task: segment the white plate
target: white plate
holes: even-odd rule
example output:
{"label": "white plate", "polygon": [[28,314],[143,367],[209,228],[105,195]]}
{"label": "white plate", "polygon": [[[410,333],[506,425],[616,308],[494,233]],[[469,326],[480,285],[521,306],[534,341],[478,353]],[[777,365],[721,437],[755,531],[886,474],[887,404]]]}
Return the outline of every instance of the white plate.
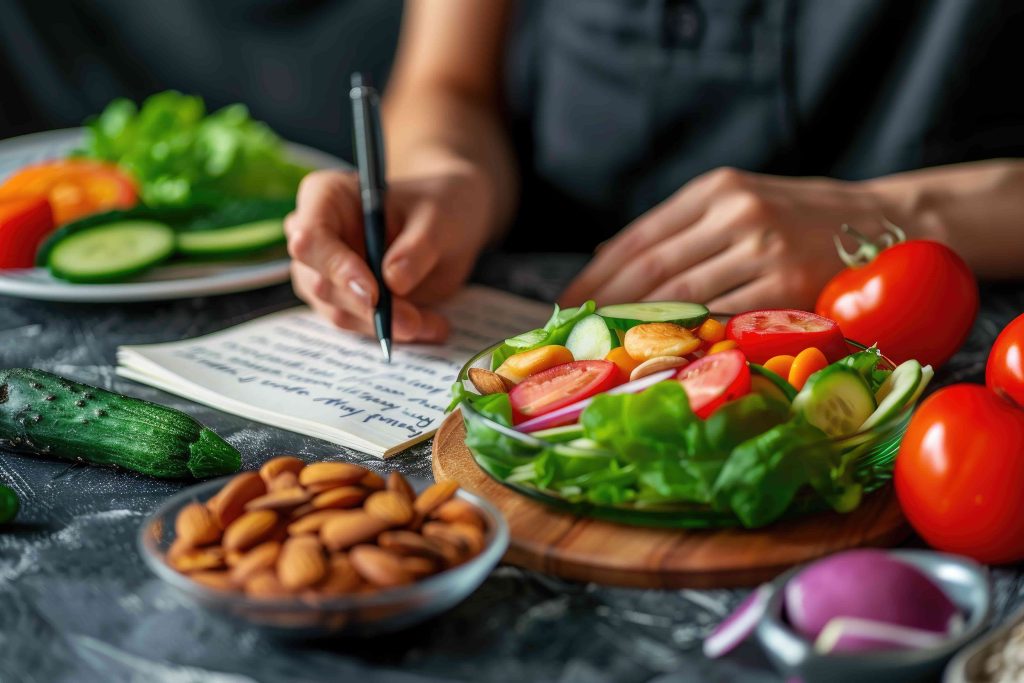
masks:
{"label": "white plate", "polygon": [[[175,265],[157,268],[130,282],[111,284],[73,284],[53,278],[46,269],[0,270],[0,294],[39,300],[97,303],[164,300],[245,291],[284,282],[289,279],[289,263],[288,258],[276,257],[234,262]],[[82,139],[82,129],[75,128],[32,134],[0,141],[0,182],[16,170],[28,164],[66,156]],[[315,168],[348,167],[344,161],[329,154],[299,144],[285,143],[289,156],[298,162]]]}

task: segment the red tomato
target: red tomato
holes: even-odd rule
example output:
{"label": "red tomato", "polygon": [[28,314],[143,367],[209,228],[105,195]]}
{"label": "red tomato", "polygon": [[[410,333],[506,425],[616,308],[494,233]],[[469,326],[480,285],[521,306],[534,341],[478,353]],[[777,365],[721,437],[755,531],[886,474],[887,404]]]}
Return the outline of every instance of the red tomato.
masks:
{"label": "red tomato", "polygon": [[845,336],[865,344],[877,343],[881,351],[897,363],[911,359],[937,367],[948,360],[966,339],[978,311],[979,297],[975,279],[964,261],[948,247],[933,241],[916,240],[900,243],[880,251],[865,238],[863,248],[871,259],[864,265],[845,269],[829,282],[819,296],[815,311],[837,321]]}
{"label": "red tomato", "polygon": [[706,418],[716,409],[723,404],[748,393],[751,387],[751,375],[744,355],[741,351],[733,349],[708,355],[683,368],[676,377],[685,389],[693,411],[698,417]]}
{"label": "red tomato", "polygon": [[817,347],[832,362],[848,355],[849,351],[839,327],[833,320],[805,311],[789,309],[769,309],[746,312],[735,316],[727,323],[726,337],[737,342],[749,361],[760,364],[777,355],[790,355],[795,356],[808,347]]}
{"label": "red tomato", "polygon": [[619,372],[617,366],[613,362],[602,360],[590,360],[565,363],[548,369],[531,376],[513,388],[509,395],[513,415],[514,423],[518,424],[528,418],[539,416],[605,391],[617,384]]}
{"label": "red tomato", "polygon": [[1024,412],[981,385],[960,384],[942,389],[924,401],[913,415],[897,456],[894,475],[896,492],[906,517],[921,536],[937,549],[966,555],[985,563],[1008,563],[1024,559],[1024,456]]}
{"label": "red tomato", "polygon": [[49,202],[44,198],[35,197],[7,200],[0,200],[0,269],[9,268],[30,268],[34,266],[36,253],[41,243],[54,228],[54,222]]}
{"label": "red tomato", "polygon": [[136,204],[137,194],[135,184],[132,179],[112,164],[82,159],[65,159],[45,162],[25,167],[11,175],[0,187],[0,199],[20,197],[45,197],[50,200],[55,223],[60,226],[84,216],[108,210],[130,208]]}
{"label": "red tomato", "polygon": [[996,339],[989,354],[986,370],[986,384],[996,392],[1024,407],[1024,315],[1020,315],[1006,326]]}

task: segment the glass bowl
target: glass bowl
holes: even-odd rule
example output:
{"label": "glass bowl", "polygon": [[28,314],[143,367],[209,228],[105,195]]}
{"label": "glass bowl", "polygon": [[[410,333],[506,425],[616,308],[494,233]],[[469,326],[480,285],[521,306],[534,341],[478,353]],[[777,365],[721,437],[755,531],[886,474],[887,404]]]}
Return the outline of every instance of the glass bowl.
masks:
{"label": "glass bowl", "polygon": [[[138,546],[146,564],[161,579],[210,612],[245,626],[256,627],[273,636],[292,638],[318,638],[337,635],[354,636],[369,636],[398,630],[417,624],[453,607],[477,589],[504,555],[509,541],[508,527],[500,513],[487,501],[460,489],[456,495],[476,505],[481,511],[486,522],[485,547],[481,553],[465,563],[407,586],[375,592],[328,598],[310,598],[298,597],[259,599],[236,593],[211,589],[194,582],[168,565],[164,559],[174,537],[174,523],[180,509],[194,501],[205,502],[221,489],[231,477],[225,477],[188,488],[167,500],[143,522],[138,535]],[[411,482],[418,492],[430,484],[424,482]]]}
{"label": "glass bowl", "polygon": [[[542,489],[503,478],[501,472],[529,462],[557,444],[497,423],[477,411],[466,401],[459,407],[468,431],[469,425],[483,426],[508,438],[518,447],[514,453],[488,453],[485,444],[476,447],[466,444],[478,465],[499,483],[528,497],[573,514],[639,526],[678,528],[710,528],[741,527],[741,523],[731,512],[714,510],[710,505],[695,503],[672,503],[637,505],[630,503],[614,505],[567,498],[552,490]],[[857,479],[866,495],[890,482],[894,460],[914,406],[909,404],[891,419],[862,432],[829,439],[829,445],[850,456],[855,463]],[[491,354],[500,346],[500,342],[478,352],[462,368],[457,378],[469,391],[475,391],[469,380],[469,370],[475,368],[490,369]],[[816,496],[798,496],[784,515],[784,519],[826,509],[824,503]],[[846,340],[851,353],[866,350],[865,345]],[[880,356],[880,366],[893,371],[895,364],[884,356]]]}

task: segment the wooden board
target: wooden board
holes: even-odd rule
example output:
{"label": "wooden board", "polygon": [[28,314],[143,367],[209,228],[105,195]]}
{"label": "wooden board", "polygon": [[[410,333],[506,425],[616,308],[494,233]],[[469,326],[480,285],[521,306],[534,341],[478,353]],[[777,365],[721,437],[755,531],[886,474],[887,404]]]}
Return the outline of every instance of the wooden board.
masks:
{"label": "wooden board", "polygon": [[511,531],[511,544],[504,561],[515,565],[569,579],[613,585],[654,588],[721,588],[753,585],[772,578],[789,567],[843,549],[862,546],[888,546],[903,540],[910,533],[890,486],[870,495],[855,512],[844,515],[827,512],[777,524],[760,530],[674,530],[637,527],[574,516],[529,499],[496,482],[478,466],[464,443],[465,432],[461,415],[456,411],[445,420],[435,437],[433,448],[433,470],[436,480],[455,479],[462,487],[489,500],[503,512]]}

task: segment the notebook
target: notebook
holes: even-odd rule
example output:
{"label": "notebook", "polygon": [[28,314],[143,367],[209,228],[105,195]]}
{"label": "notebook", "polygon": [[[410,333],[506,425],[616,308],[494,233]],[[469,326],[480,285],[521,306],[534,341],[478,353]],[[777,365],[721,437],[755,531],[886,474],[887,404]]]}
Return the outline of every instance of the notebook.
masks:
{"label": "notebook", "polygon": [[542,325],[550,314],[551,306],[490,288],[471,285],[440,307],[453,326],[449,340],[443,345],[396,344],[391,365],[383,361],[378,341],[335,328],[307,307],[288,309],[212,334],[185,341],[119,347],[117,355],[119,375],[254,421],[316,437],[385,459],[432,435],[439,425],[449,398],[449,390],[463,364],[476,352],[504,338]]}

